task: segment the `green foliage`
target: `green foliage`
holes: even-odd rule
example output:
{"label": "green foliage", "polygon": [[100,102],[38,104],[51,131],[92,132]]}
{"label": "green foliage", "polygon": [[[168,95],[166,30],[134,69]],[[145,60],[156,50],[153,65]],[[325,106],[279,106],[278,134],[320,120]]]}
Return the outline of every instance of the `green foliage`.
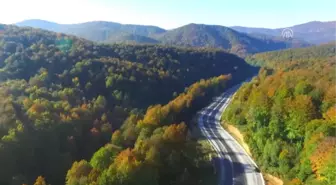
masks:
{"label": "green foliage", "polygon": [[94,168],[102,171],[104,169],[108,168],[109,165],[113,160],[119,151],[120,150],[116,147],[110,144],[109,144],[105,146],[99,149],[99,150],[95,152],[90,161],[91,166]]}
{"label": "green foliage", "polygon": [[[65,184],[66,173],[74,161],[93,159],[90,163],[78,162],[73,168],[79,168],[90,169],[88,173],[76,175],[75,171],[70,171],[67,183],[74,184],[86,184],[92,181],[97,182],[104,179],[99,169],[106,170],[114,160],[113,156],[115,151],[105,146],[109,142],[123,148],[134,147],[139,135],[144,139],[150,137],[153,131],[164,125],[186,121],[211,96],[217,92],[228,79],[216,78],[209,81],[198,82],[193,88],[195,92],[183,95],[180,99],[158,111],[162,113],[152,127],[147,124],[142,128],[139,122],[148,107],[154,104],[165,104],[173,98],[173,93],[179,94],[183,92],[186,87],[200,80],[231,73],[232,77],[228,85],[233,85],[251,75],[255,69],[247,64],[242,59],[222,51],[210,49],[193,49],[169,47],[154,45],[106,45],[98,44],[74,37],[62,34],[29,28],[20,28],[5,24],[0,39],[0,88],[0,164],[7,167],[0,169],[0,184],[33,184],[38,176],[44,176],[50,184]],[[155,172],[156,167],[141,163],[136,169],[147,169]],[[147,155],[149,159],[156,159],[159,148],[155,148]],[[171,158],[178,158],[181,152],[177,152]],[[165,140],[154,137],[152,142]],[[196,91],[201,91],[209,96],[205,96]],[[93,154],[99,149],[98,155]],[[105,154],[112,155],[107,158]],[[143,173],[144,177],[150,176]]]}
{"label": "green foliage", "polygon": [[[289,184],[335,184],[335,172],[332,168],[335,164],[335,160],[329,157],[334,156],[335,146],[335,118],[336,114],[335,93],[336,76],[335,71],[336,62],[333,57],[335,50],[335,46],[330,44],[310,48],[272,52],[257,54],[249,58],[250,62],[256,64],[269,67],[261,70],[258,76],[253,79],[250,83],[243,85],[223,115],[224,120],[236,124],[244,131],[254,157],[265,171],[278,175],[287,180],[291,180]],[[274,71],[269,73],[266,71]]]}
{"label": "green foliage", "polygon": [[[116,144],[125,148],[120,152],[114,148],[112,144],[108,144],[97,151],[91,159],[90,163],[92,167],[91,172],[86,172],[86,176],[81,176],[73,173],[80,166],[76,161],[68,172],[67,183],[84,181],[89,184],[134,184],[169,184],[173,183],[184,184],[199,184],[201,179],[199,173],[204,169],[208,169],[211,162],[205,159],[207,154],[201,153],[203,150],[198,142],[188,139],[187,134],[187,127],[184,121],[190,121],[193,114],[211,100],[211,97],[223,89],[230,76],[220,76],[198,82],[189,87],[186,91],[165,105],[157,105],[148,108],[144,116],[130,115],[121,128],[113,133],[111,143]],[[96,177],[88,181],[90,174],[94,171],[98,172]]]}
{"label": "green foliage", "polygon": [[74,162],[71,168],[72,169],[68,171],[66,178],[66,184],[69,185],[84,185],[88,184],[88,178],[85,176],[88,176],[92,168],[90,164],[87,162],[83,160],[82,160],[78,162]]}
{"label": "green foliage", "polygon": [[221,26],[211,25],[193,24],[189,24],[184,26],[165,32],[167,33],[160,34],[155,37],[164,44],[181,46],[204,47],[208,47],[219,48],[224,49],[240,56],[246,56],[249,54],[274,50],[283,49],[289,46],[306,46],[308,45],[304,43],[299,41],[297,43],[285,41],[280,39],[276,39],[269,37],[256,37],[246,34],[238,32],[230,28]]}

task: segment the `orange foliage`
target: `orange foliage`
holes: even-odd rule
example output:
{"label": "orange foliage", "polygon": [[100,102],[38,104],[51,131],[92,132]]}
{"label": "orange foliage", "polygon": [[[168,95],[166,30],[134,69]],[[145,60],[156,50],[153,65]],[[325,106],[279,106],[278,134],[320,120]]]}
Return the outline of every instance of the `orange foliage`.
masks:
{"label": "orange foliage", "polygon": [[326,137],[325,139],[321,141],[315,151],[310,158],[311,163],[313,172],[318,176],[316,177],[320,177],[320,171],[331,158],[333,159],[335,154],[336,146],[336,137]]}
{"label": "orange foliage", "polygon": [[272,88],[269,88],[267,93],[268,97],[273,97],[275,93],[275,88],[271,87]]}
{"label": "orange foliage", "polygon": [[81,107],[81,109],[85,109],[84,110],[88,109],[88,105],[86,104],[82,104]]}
{"label": "orange foliage", "polygon": [[61,112],[59,116],[61,120],[61,121],[68,122],[66,121],[71,121],[71,117],[66,115],[62,113]]}
{"label": "orange foliage", "polygon": [[27,108],[31,106],[33,102],[28,98],[25,98],[23,102],[24,107],[26,107]]}
{"label": "orange foliage", "polygon": [[116,165],[118,171],[129,171],[137,167],[140,163],[136,158],[135,154],[134,153],[131,149],[128,148],[119,153],[117,157],[116,157],[114,162]]}
{"label": "orange foliage", "polygon": [[231,75],[220,75],[222,76],[212,78],[208,80],[200,80],[199,82],[195,83],[188,88],[186,92],[181,94],[173,100],[167,104],[163,106],[159,105],[152,106],[148,108],[143,120],[140,120],[138,123],[139,128],[143,125],[156,125],[154,126],[165,124],[172,124],[169,122],[163,122],[168,120],[169,121],[173,120],[176,115],[180,113],[184,109],[189,108],[196,98],[204,96],[207,91],[208,90],[214,87],[219,87],[225,83],[229,79],[231,79]]}
{"label": "orange foliage", "polygon": [[327,120],[328,120],[336,122],[336,106],[332,106],[334,107],[330,107],[327,111],[327,112],[323,114],[323,117]]}
{"label": "orange foliage", "polygon": [[40,113],[44,111],[44,107],[42,105],[38,104],[36,104],[36,103],[32,105],[28,110],[29,113],[34,113],[32,114],[36,113]]}
{"label": "orange foliage", "polygon": [[186,133],[186,125],[183,123],[179,124],[175,124],[171,125],[166,129],[165,130],[164,135],[163,133],[163,138],[171,142],[176,142],[176,143],[184,141],[186,136],[185,131]]}

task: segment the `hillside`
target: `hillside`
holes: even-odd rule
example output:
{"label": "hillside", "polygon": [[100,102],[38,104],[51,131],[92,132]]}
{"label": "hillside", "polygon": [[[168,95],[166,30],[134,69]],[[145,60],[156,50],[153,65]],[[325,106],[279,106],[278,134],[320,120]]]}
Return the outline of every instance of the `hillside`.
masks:
{"label": "hillside", "polygon": [[[192,115],[206,104],[211,97],[225,88],[239,82],[255,73],[257,69],[252,67],[236,56],[219,50],[209,49],[191,49],[152,45],[127,45],[123,44],[103,45],[72,36],[36,29],[4,25],[0,26],[0,164],[7,167],[0,169],[0,184],[32,184],[39,175],[43,176],[49,184],[72,184],[79,181],[84,182],[89,171],[90,180],[99,177],[109,181],[134,183],[134,175],[138,172],[154,172],[146,174],[140,173],[138,177],[153,177],[164,185],[179,180],[183,184],[196,184],[201,181],[202,171],[211,169],[211,165],[199,150],[198,144],[186,137],[186,127]],[[193,179],[189,178],[183,173],[186,169]],[[89,166],[86,162],[72,162],[91,159]],[[109,156],[119,156],[114,163]],[[70,169],[80,168],[84,170],[77,170],[66,172]],[[157,153],[162,154],[162,158],[158,158]],[[44,181],[41,176],[36,181]],[[103,146],[111,141],[112,145]],[[154,143],[155,147],[147,148]],[[107,169],[106,164],[113,166]],[[126,150],[135,146],[134,150]],[[175,159],[170,161],[165,159]]]}
{"label": "hillside", "polygon": [[[335,43],[327,43],[329,44],[324,44],[319,46],[315,46],[307,48],[290,49],[284,50],[276,51],[261,53],[256,54],[251,56],[246,59],[250,64],[260,66],[272,68],[286,68],[290,66],[293,66],[295,62],[300,61],[313,61],[317,59],[331,57],[335,56],[336,52],[336,48]],[[305,64],[304,62],[301,62],[300,65]]]}
{"label": "hillside", "polygon": [[[154,34],[164,33],[167,30],[154,26],[135,25],[121,24],[113,22],[97,21],[78,24],[60,24],[46,21],[42,20],[27,20],[18,23],[15,25],[22,26],[26,26],[43,29],[51,31],[63,33],[70,34],[80,37],[93,41],[102,42],[113,42],[117,41],[122,40],[125,34],[130,35],[130,34],[140,36],[143,38],[149,37]],[[148,38],[151,44],[153,39]],[[144,39],[140,39],[139,42],[140,42]]]}
{"label": "hillside", "polygon": [[196,24],[190,24],[171,30],[166,30],[153,26],[129,25],[123,25],[118,23],[97,21],[79,24],[65,25],[39,20],[28,20],[16,24],[22,26],[27,26],[75,35],[89,40],[108,43],[147,43],[156,44],[160,43],[164,45],[176,46],[199,47],[205,47],[220,48],[243,57],[248,54],[266,51],[278,50],[278,49],[302,47],[310,45],[301,40],[286,41],[281,38],[271,37],[257,37],[238,32],[224,26]]}
{"label": "hillside", "polygon": [[[336,21],[325,22],[315,21],[311,21],[313,22],[309,22],[302,24],[296,25],[289,27],[289,28],[293,30],[294,34],[294,38],[301,39],[313,44],[318,44],[327,43],[333,41],[335,41],[336,31]],[[246,33],[249,34],[260,34],[273,36],[280,37],[282,32],[283,28],[272,29],[262,28],[254,28],[238,26],[233,26],[235,27],[231,27],[231,28],[240,32]]]}
{"label": "hillside", "polygon": [[251,63],[265,66],[251,82],[246,84],[241,88],[223,116],[225,121],[235,124],[244,134],[253,155],[264,171],[280,177],[288,184],[327,185],[336,184],[335,171],[336,139],[335,135],[336,123],[336,79],[335,44],[330,44],[300,49],[293,49],[256,54],[246,59]]}
{"label": "hillside", "polygon": [[253,53],[283,49],[289,47],[301,47],[308,46],[303,42],[299,43],[301,44],[292,45],[291,41],[286,42],[286,41],[280,39],[266,38],[259,38],[235,31],[227,27],[214,25],[190,24],[185,26],[168,31],[156,37],[163,43],[169,45],[173,45],[195,47],[207,47],[220,48],[240,56],[245,56],[246,54]]}

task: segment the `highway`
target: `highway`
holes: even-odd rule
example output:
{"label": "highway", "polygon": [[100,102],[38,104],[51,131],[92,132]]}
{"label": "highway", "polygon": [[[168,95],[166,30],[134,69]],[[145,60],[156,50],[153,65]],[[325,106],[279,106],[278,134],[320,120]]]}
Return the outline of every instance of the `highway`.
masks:
{"label": "highway", "polygon": [[226,91],[221,95],[215,98],[213,102],[208,106],[202,109],[198,114],[198,125],[202,133],[211,144],[217,152],[217,156],[213,156],[212,160],[213,160],[216,170],[215,170],[218,177],[218,185],[265,185],[264,180],[255,163],[249,155],[245,151],[237,141],[226,131],[222,127],[220,123],[220,119],[223,111],[225,110],[234,94],[239,88],[240,84],[231,88]]}

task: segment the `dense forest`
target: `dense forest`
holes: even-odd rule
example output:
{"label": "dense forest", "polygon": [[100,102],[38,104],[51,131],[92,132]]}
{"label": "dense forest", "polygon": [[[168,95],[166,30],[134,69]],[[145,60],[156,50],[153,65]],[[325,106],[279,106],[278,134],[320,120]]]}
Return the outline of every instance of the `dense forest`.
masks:
{"label": "dense forest", "polygon": [[336,139],[335,135],[336,119],[336,104],[335,45],[333,43],[314,47],[301,49],[294,49],[264,53],[253,55],[247,59],[250,63],[263,66],[258,75],[249,83],[245,83],[237,93],[230,105],[223,115],[224,120],[239,127],[244,134],[254,158],[264,171],[279,176],[285,180],[285,184],[296,185],[304,184],[311,185],[331,185],[336,183],[336,164],[335,160],[336,150]]}
{"label": "dense forest", "polygon": [[[198,178],[191,179],[189,175],[198,173],[203,160],[192,161],[198,156],[189,156],[199,154],[198,144],[187,138],[187,126],[192,114],[207,102],[210,96],[223,89],[223,84],[230,86],[239,82],[255,73],[257,69],[247,64],[244,60],[220,50],[208,49],[193,49],[148,45],[106,45],[98,44],[71,36],[35,29],[4,25],[0,25],[0,166],[5,167],[0,169],[0,184],[18,185],[27,184],[43,184],[78,184],[134,184],[135,177],[142,177],[135,180],[156,184],[198,184]],[[167,168],[167,164],[172,164],[171,168]],[[231,74],[227,76],[219,76],[223,74]]]}
{"label": "dense forest", "polygon": [[[225,82],[231,78],[230,76],[219,76],[207,80],[203,80],[190,86],[186,91],[165,105],[157,105],[149,107],[144,115],[131,114],[120,129],[114,132],[111,139],[111,143],[106,145],[98,150],[93,156],[89,162],[82,160],[73,164],[66,177],[66,184],[69,185],[79,184],[84,185],[88,184],[93,185],[99,184],[114,185],[126,184],[131,185],[144,184],[153,185],[160,184],[164,185],[177,184],[195,185],[200,183],[200,178],[204,172],[204,165],[212,166],[210,162],[205,159],[209,156],[204,156],[198,149],[200,144],[187,138],[187,121],[200,109],[215,95],[221,92],[225,86]],[[120,151],[122,147],[124,150]]]}

